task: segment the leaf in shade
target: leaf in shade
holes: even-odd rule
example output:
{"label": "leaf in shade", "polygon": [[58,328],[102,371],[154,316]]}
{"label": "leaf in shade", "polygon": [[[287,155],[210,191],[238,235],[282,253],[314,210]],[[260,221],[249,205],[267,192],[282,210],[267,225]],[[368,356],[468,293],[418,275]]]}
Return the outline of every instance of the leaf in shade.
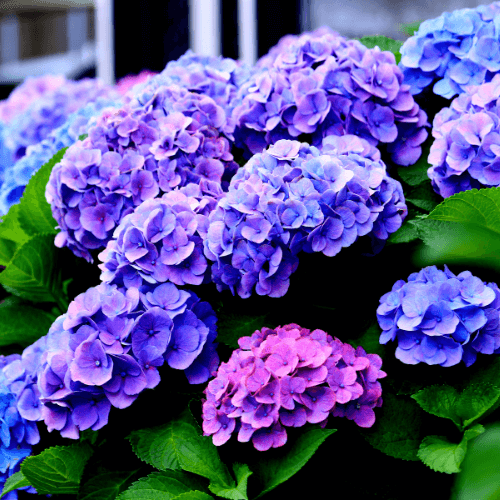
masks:
{"label": "leaf in shade", "polygon": [[423,21],[419,20],[420,21],[414,21],[410,23],[404,23],[400,25],[399,31],[411,37],[412,36],[417,32],[420,26]]}
{"label": "leaf in shade", "polygon": [[257,330],[261,330],[266,324],[267,315],[258,316],[229,314],[224,313],[224,309],[218,314],[218,330],[217,341],[221,342],[233,348],[239,348],[238,339],[244,336],[250,336]]}
{"label": "leaf in shade", "polygon": [[0,283],[9,291],[15,295],[36,302],[54,302],[59,303],[64,300],[61,279],[61,270],[57,264],[57,251],[53,244],[53,236],[49,234],[40,234],[32,237],[22,245],[18,249],[4,271],[0,272]]}
{"label": "leaf in shade", "polygon": [[15,344],[25,347],[31,344],[47,333],[54,320],[52,316],[44,311],[31,306],[25,303],[20,299],[16,297],[8,297],[4,302],[0,304],[0,346]]}
{"label": "leaf in shade", "polygon": [[378,411],[376,421],[373,427],[368,430],[360,430],[367,441],[375,448],[392,457],[407,460],[419,461],[417,454],[421,440],[421,411],[417,404],[410,399],[395,396],[389,393],[385,393],[383,399],[383,405]]}
{"label": "leaf in shade", "polygon": [[235,474],[237,485],[233,488],[228,489],[222,487],[215,483],[211,483],[209,486],[209,490],[216,495],[231,500],[248,500],[247,489],[248,478],[252,473],[247,464],[233,463],[233,470]]}
{"label": "leaf in shade", "polygon": [[410,186],[417,186],[425,182],[430,184],[430,180],[427,174],[427,170],[432,166],[427,161],[430,151],[430,147],[434,139],[430,138],[423,144],[422,153],[418,161],[413,165],[406,167],[399,167],[397,171],[402,181]]}
{"label": "leaf in shade", "polygon": [[261,488],[261,493],[255,498],[259,498],[286,481],[300,470],[314,454],[318,448],[325,440],[328,437],[336,431],[335,429],[330,429],[312,428],[302,433],[292,445],[278,451],[279,458],[269,459],[263,458],[259,463],[254,466],[254,473],[257,478]]}
{"label": "leaf in shade", "polygon": [[88,480],[80,489],[78,496],[78,500],[115,500],[117,496],[128,488],[137,477],[138,470],[133,471],[128,471],[120,472],[116,471],[112,472],[110,471],[97,474]]}

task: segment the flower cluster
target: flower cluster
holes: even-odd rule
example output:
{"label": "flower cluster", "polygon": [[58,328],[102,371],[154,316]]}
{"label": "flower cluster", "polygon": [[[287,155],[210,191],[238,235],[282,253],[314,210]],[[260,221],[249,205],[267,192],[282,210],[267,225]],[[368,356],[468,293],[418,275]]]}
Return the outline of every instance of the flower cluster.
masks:
{"label": "flower cluster", "polygon": [[189,50],[177,60],[169,62],[162,72],[134,90],[134,97],[137,103],[143,105],[150,100],[154,92],[160,87],[174,84],[193,92],[211,97],[228,115],[237,102],[237,93],[242,84],[248,80],[252,72],[251,67],[229,58],[198,55]]}
{"label": "flower cluster", "polygon": [[415,102],[392,53],[375,48],[368,49],[358,41],[346,39],[325,27],[310,33],[306,32],[297,37],[288,37],[257,65],[260,69],[240,89],[241,103],[235,107],[233,114],[237,127],[235,133],[237,141],[247,147],[252,154],[259,153],[268,145],[283,139],[292,139],[304,134],[312,134],[312,144],[317,147],[325,136],[334,135],[355,134],[367,140],[373,145],[385,143],[395,162],[401,165],[410,165],[416,162],[421,154],[421,145],[426,139],[427,116]]}
{"label": "flower cluster", "polygon": [[203,242],[208,224],[208,215],[214,208],[217,202],[215,198],[203,197],[199,185],[191,184],[178,190],[165,193],[162,197],[146,200],[131,213],[123,218],[113,235],[105,250],[98,255],[103,264],[98,265],[103,272],[100,280],[128,288],[141,286],[142,282],[156,283],[169,281],[180,286],[187,284],[199,285],[203,282],[208,265],[203,253]]}
{"label": "flower cluster", "polygon": [[99,97],[107,98],[112,91],[112,87],[107,86],[95,79],[86,79],[78,81],[68,80],[62,85],[51,91],[45,93],[11,121],[9,125],[4,131],[4,143],[11,152],[13,162],[17,161],[25,155],[28,146],[37,144],[47,137],[51,131],[63,125],[69,116],[89,102],[94,101]]}
{"label": "flower cluster", "polygon": [[495,2],[489,5],[481,5],[474,9],[468,8],[443,13],[439,17],[422,22],[417,32],[405,42],[401,48],[401,64],[406,84],[410,85],[412,94],[418,94],[434,83],[433,92],[448,99],[467,90],[468,86],[489,82],[500,69],[500,42],[498,37],[496,16],[500,13],[500,2]]}
{"label": "flower cluster", "polygon": [[80,431],[87,429],[99,430],[107,423],[111,406],[122,408],[130,406],[142,390],[155,387],[160,381],[159,367],[166,362],[170,367],[184,371],[190,383],[204,383],[216,371],[219,361],[215,350],[216,320],[214,312],[208,303],[202,302],[191,292],[178,290],[171,282],[155,286],[146,285],[124,291],[112,285],[103,283],[81,294],[69,305],[68,312],[57,319],[44,339],[46,346],[41,357],[36,380],[39,397],[26,398],[21,405],[29,420],[44,420],[49,431],[58,430],[62,436],[77,439]]}
{"label": "flower cluster", "polygon": [[220,290],[229,289],[244,298],[250,297],[254,287],[257,294],[280,298],[288,291],[290,275],[297,269],[299,252],[321,252],[327,256],[334,256],[344,247],[352,245],[359,236],[371,234],[376,248],[400,227],[407,211],[400,183],[387,176],[385,166],[379,159],[379,152],[365,141],[355,136],[331,137],[324,139],[325,155],[316,148],[297,141],[281,140],[261,154],[256,155],[232,178],[228,193],[219,200],[217,207],[209,216],[209,226],[204,245],[206,257],[212,261],[212,279]]}
{"label": "flower cluster", "polygon": [[125,106],[117,110],[106,110],[89,129],[87,139],[76,143],[68,149],[62,161],[53,168],[46,191],[46,197],[61,231],[56,237],[55,243],[58,247],[67,246],[77,255],[92,260],[89,250],[105,247],[121,219],[144,201],[190,183],[200,184],[203,193],[216,194],[226,185],[237,167],[230,150],[233,127],[224,110],[209,97],[190,92],[180,86],[159,87],[143,107]]}
{"label": "flower cluster", "polygon": [[19,201],[30,178],[35,173],[60,150],[75,143],[81,135],[86,133],[93,117],[98,116],[104,108],[120,106],[119,101],[99,97],[95,102],[91,102],[77,111],[71,114],[62,126],[52,131],[47,138],[38,143],[27,148],[26,155],[5,171],[4,183],[0,185],[0,213],[6,214],[11,206]]}
{"label": "flower cluster", "polygon": [[21,114],[34,102],[45,96],[46,94],[56,90],[64,85],[67,82],[63,75],[45,75],[38,77],[29,77],[21,84],[14,89],[6,100],[0,101],[0,122],[6,124],[10,124],[17,116]]}
{"label": "flower cluster", "polygon": [[[32,446],[38,443],[40,438],[36,423],[30,421],[18,406],[30,391],[33,384],[32,375],[32,370],[40,356],[41,350],[41,342],[39,341],[24,351],[22,356],[16,354],[8,356],[0,356],[0,492],[3,488],[6,480],[15,473],[19,471],[22,460],[31,454]],[[17,491],[15,490],[4,497],[8,500],[17,500]],[[26,490],[31,493],[36,493],[35,489],[30,487]]]}
{"label": "flower cluster", "polygon": [[406,364],[415,364],[422,362],[432,365],[451,366],[458,364],[462,359],[467,367],[474,363],[478,353],[489,354],[500,352],[500,290],[495,283],[485,283],[466,270],[457,276],[445,266],[444,272],[432,266],[410,275],[407,282],[400,280],[395,283],[391,291],[382,296],[377,311],[378,322],[383,331],[379,342],[384,344],[391,340],[397,340],[396,357]]}
{"label": "flower cluster", "polygon": [[435,140],[431,147],[429,158],[430,167],[428,173],[435,191],[444,197],[448,197],[458,192],[475,188],[500,186],[500,163],[498,159],[500,152],[500,92],[500,75],[496,75],[491,82],[470,87],[451,102],[450,107],[446,107],[437,113],[434,120],[432,134]]}
{"label": "flower cluster", "polygon": [[293,323],[274,329],[265,328],[239,340],[240,349],[233,351],[229,361],[220,365],[216,378],[210,381],[205,390],[206,399],[203,403],[203,430],[205,435],[212,435],[213,444],[219,446],[227,442],[233,432],[238,432],[238,442],[248,442],[251,438],[255,449],[262,451],[283,446],[287,439],[286,427],[300,427],[308,423],[326,425],[329,415],[347,417],[361,427],[371,427],[375,421],[374,407],[382,406],[382,391],[379,379],[387,375],[381,370],[382,360],[378,355],[366,353],[362,347],[354,348],[318,329],[312,332]]}

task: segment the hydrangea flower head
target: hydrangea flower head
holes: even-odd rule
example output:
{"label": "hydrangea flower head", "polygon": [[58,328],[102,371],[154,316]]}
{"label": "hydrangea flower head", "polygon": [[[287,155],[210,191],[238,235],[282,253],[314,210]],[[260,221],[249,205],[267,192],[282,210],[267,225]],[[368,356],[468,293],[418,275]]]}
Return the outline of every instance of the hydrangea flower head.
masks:
{"label": "hydrangea flower head", "polygon": [[395,283],[391,291],[382,296],[377,311],[377,319],[383,331],[380,337],[380,343],[384,344],[390,341],[397,341],[396,357],[406,364],[416,364],[423,362],[431,365],[452,366],[463,361],[467,367],[475,362],[478,353],[489,354],[500,352],[500,290],[495,283],[485,283],[466,270],[456,276],[445,266],[443,272],[435,266],[430,266],[410,275],[407,282],[400,280]]}
{"label": "hydrangea flower head", "polygon": [[466,91],[468,86],[489,82],[500,69],[500,43],[497,32],[498,28],[497,16],[500,12],[500,2],[494,2],[489,5],[481,5],[476,8],[467,8],[443,13],[439,17],[422,22],[417,32],[404,43],[400,50],[402,55],[400,66],[413,95],[418,94],[433,84],[433,93],[449,99]]}
{"label": "hydrangea flower head", "polygon": [[133,286],[138,287],[145,281],[151,283],[171,282],[181,286],[187,284],[197,285],[203,283],[208,267],[207,261],[203,253],[203,242],[208,224],[208,215],[215,207],[217,199],[202,195],[199,185],[189,184],[188,186],[166,193],[160,198],[148,199],[136,208],[134,212],[124,217],[114,233],[114,239],[109,242],[106,248],[99,256],[102,263],[98,266],[103,272],[100,280],[128,288]]}
{"label": "hydrangea flower head", "polygon": [[31,415],[30,420],[44,420],[49,431],[58,430],[62,436],[77,439],[81,430],[89,429],[98,430],[107,424],[111,407],[124,408],[131,405],[143,389],[156,387],[160,381],[159,367],[166,363],[172,368],[184,371],[190,383],[204,383],[217,369],[219,360],[216,350],[216,318],[213,309],[191,292],[177,289],[174,284],[145,285],[125,290],[103,283],[81,294],[69,305],[68,312],[55,321],[45,339],[46,344],[37,373],[36,382],[39,393],[40,413]]}
{"label": "hydrangea flower head", "polygon": [[490,82],[470,87],[451,102],[450,107],[445,107],[435,115],[432,133],[435,139],[431,147],[429,158],[430,167],[428,173],[435,191],[444,197],[448,197],[458,192],[475,188],[500,186],[500,173],[498,157],[500,152],[500,75],[496,75]]}
{"label": "hydrangea flower head", "polygon": [[215,378],[211,380],[204,391],[206,398],[203,402],[203,435],[212,435],[213,442],[217,447],[228,441],[233,432],[238,434],[238,441],[247,442],[251,440],[257,450],[262,451],[283,446],[287,440],[286,427],[301,427],[307,422],[325,426],[329,415],[347,417],[361,427],[371,427],[375,421],[374,407],[382,405],[382,391],[379,379],[387,376],[381,369],[382,360],[378,355],[368,354],[360,346],[356,349],[321,330],[310,331],[294,323],[273,329],[265,328],[239,340],[240,348],[233,351],[227,363],[221,363]]}
{"label": "hydrangea flower head", "polygon": [[[31,368],[36,367],[36,359],[40,353],[40,340],[38,342],[26,349],[22,356],[16,354],[8,356],[0,356],[0,492],[8,478],[20,470],[20,465],[24,458],[31,454],[32,446],[38,443],[40,438],[36,423],[26,419],[19,406],[27,406],[26,400],[33,384]],[[17,500],[17,490],[14,490],[5,497],[9,500]],[[37,493],[32,486],[26,490],[31,493]],[[33,360],[35,365],[28,366]]]}
{"label": "hydrangea flower head", "polygon": [[387,176],[385,166],[380,160],[380,153],[366,141],[355,136],[330,137],[324,139],[324,153],[313,146],[296,141],[280,140],[262,153],[254,155],[244,167],[240,168],[231,181],[228,193],[220,199],[215,210],[210,214],[207,236],[204,242],[205,256],[212,261],[212,278],[219,291],[228,289],[244,298],[249,297],[254,289],[257,294],[280,298],[288,291],[290,275],[297,269],[299,252],[320,252],[328,256],[335,256],[344,247],[352,245],[359,236],[370,234],[377,250],[390,235],[400,227],[407,211],[401,186],[398,182]]}
{"label": "hydrangea flower head", "polygon": [[262,152],[267,146],[281,139],[295,139],[304,134],[312,136],[312,145],[319,146],[323,138],[330,135],[355,134],[365,139],[375,146],[381,143],[387,144],[394,161],[401,165],[411,165],[417,161],[421,153],[421,145],[427,136],[424,126],[428,124],[426,115],[415,102],[392,53],[383,51],[378,48],[368,49],[358,41],[346,39],[326,27],[297,36],[288,36],[256,65],[259,69],[241,88],[239,94],[241,101],[234,109],[233,114],[237,126],[234,137],[253,154]]}
{"label": "hydrangea flower head", "polygon": [[90,250],[105,247],[122,218],[143,202],[190,183],[200,184],[203,193],[211,195],[219,193],[228,183],[237,166],[230,151],[230,143],[234,127],[222,108],[209,97],[190,92],[178,86],[158,87],[144,106],[133,107],[130,103],[117,110],[104,110],[90,130],[87,138],[74,144],[67,150],[63,160],[53,168],[46,192],[46,196],[61,230],[54,241],[58,247],[67,246],[78,256],[91,260]]}

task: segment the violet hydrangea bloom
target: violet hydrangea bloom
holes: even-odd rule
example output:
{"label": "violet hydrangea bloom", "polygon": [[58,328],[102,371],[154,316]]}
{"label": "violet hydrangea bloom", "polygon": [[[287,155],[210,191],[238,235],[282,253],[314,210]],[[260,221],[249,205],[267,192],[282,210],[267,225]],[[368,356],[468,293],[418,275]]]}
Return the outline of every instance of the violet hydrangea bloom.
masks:
{"label": "violet hydrangea bloom", "polygon": [[231,181],[228,193],[219,200],[216,209],[210,214],[207,236],[204,242],[205,256],[212,261],[212,278],[219,291],[228,289],[244,298],[249,297],[254,289],[257,294],[280,298],[288,291],[290,275],[297,269],[299,252],[320,252],[328,256],[335,256],[344,247],[352,245],[358,237],[370,234],[377,251],[390,234],[400,227],[407,211],[400,183],[387,176],[385,166],[380,160],[380,153],[367,142],[355,136],[333,137],[325,138],[323,145],[325,154],[313,146],[296,141],[280,140],[261,154],[254,155],[248,163],[238,171]]}
{"label": "violet hydrangea bloom", "polygon": [[432,85],[434,93],[449,99],[458,94],[465,92],[470,85],[477,85],[490,81],[500,69],[500,42],[498,36],[498,14],[500,14],[500,2],[494,2],[488,5],[481,5],[475,8],[466,8],[444,13],[437,18],[426,20],[420,24],[418,31],[404,43],[400,50],[402,55],[400,66],[413,95],[418,94]]}
{"label": "violet hydrangea bloom", "polygon": [[140,286],[143,281],[150,283],[159,283],[169,281],[180,286],[188,284],[197,285],[202,283],[207,274],[208,264],[203,252],[203,240],[206,236],[206,229],[208,225],[208,215],[215,207],[217,199],[202,195],[199,185],[191,184],[178,190],[166,193],[160,198],[146,200],[136,208],[134,212],[124,217],[114,232],[114,239],[109,242],[105,250],[99,254],[99,258],[103,263],[98,266],[103,272],[100,280],[128,288]]}
{"label": "violet hydrangea bloom", "polygon": [[[22,357],[16,354],[8,356],[0,356],[0,492],[8,478],[20,470],[20,465],[24,458],[31,454],[32,446],[38,443],[40,438],[36,423],[26,419],[19,408],[20,395],[32,382],[29,364],[37,354],[37,345],[35,345],[25,350]],[[17,489],[3,497],[9,500],[17,500]],[[21,488],[31,493],[36,493],[33,487]]]}
{"label": "violet hydrangea bloom", "polygon": [[360,346],[356,349],[321,330],[310,331],[295,324],[290,324],[275,329],[265,328],[239,340],[240,349],[234,350],[228,362],[221,364],[215,378],[211,380],[204,391],[206,398],[203,402],[203,435],[212,435],[213,442],[217,447],[228,441],[233,432],[238,434],[238,442],[251,441],[259,452],[282,446],[288,441],[286,427],[301,427],[307,422],[325,426],[330,415],[347,417],[361,427],[371,427],[375,421],[374,407],[382,405],[382,391],[379,379],[387,375],[381,370],[382,360],[377,354],[367,354]]}
{"label": "violet hydrangea bloom", "polygon": [[416,364],[423,362],[431,365],[452,366],[463,361],[467,367],[474,363],[478,353],[489,354],[500,352],[500,290],[495,283],[485,283],[466,270],[456,276],[445,265],[444,272],[434,266],[430,266],[410,275],[407,282],[400,280],[395,283],[391,291],[382,296],[377,311],[377,319],[383,331],[380,337],[380,343],[384,344],[390,341],[397,341],[396,357],[406,364]]}
{"label": "violet hydrangea bloom", "polygon": [[159,367],[166,363],[169,367],[184,371],[190,383],[204,383],[215,373],[219,363],[216,347],[216,316],[209,304],[200,300],[194,293],[179,289],[172,283],[153,285],[145,284],[139,288],[121,289],[105,282],[77,296],[69,306],[68,312],[55,321],[44,340],[46,344],[37,373],[36,384],[40,410],[25,417],[32,421],[43,420],[50,431],[57,430],[64,437],[77,439],[80,431],[87,429],[98,430],[107,424],[111,407],[122,408],[130,406],[144,389],[156,387],[160,381]]}
{"label": "violet hydrangea bloom", "polygon": [[305,134],[312,135],[312,144],[318,147],[324,137],[331,135],[355,134],[367,140],[376,147],[379,143],[387,144],[394,161],[401,165],[411,165],[417,161],[421,153],[421,145],[427,137],[427,116],[415,102],[392,53],[375,48],[369,49],[356,40],[347,40],[328,28],[324,27],[314,31],[293,37],[289,36],[256,66],[260,69],[241,88],[239,94],[241,101],[234,109],[233,116],[236,122],[235,138],[252,154],[263,152],[266,146],[282,139],[293,139]]}
{"label": "violet hydrangea bloom", "polygon": [[500,152],[500,114],[498,106],[500,102],[500,75],[496,75],[491,82],[469,87],[451,102],[450,107],[446,107],[437,113],[434,119],[432,134],[435,139],[430,149],[428,175],[431,179],[434,190],[444,197],[448,197],[458,192],[475,188],[500,186],[500,163],[498,159]]}
{"label": "violet hydrangea bloom", "polygon": [[82,256],[91,261],[90,250],[105,247],[122,218],[143,202],[190,183],[199,184],[204,194],[218,194],[227,183],[237,167],[230,152],[233,126],[223,109],[209,97],[190,92],[177,86],[158,88],[143,106],[128,104],[117,110],[104,110],[94,126],[90,127],[87,138],[71,146],[60,163],[53,168],[46,191],[46,196],[61,230],[54,241],[57,247],[67,246],[78,256]]}

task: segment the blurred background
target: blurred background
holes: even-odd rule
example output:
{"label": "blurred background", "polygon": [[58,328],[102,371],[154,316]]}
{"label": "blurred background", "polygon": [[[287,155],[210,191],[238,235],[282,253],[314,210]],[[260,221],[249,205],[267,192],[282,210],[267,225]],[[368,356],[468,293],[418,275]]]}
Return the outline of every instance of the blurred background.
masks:
{"label": "blurred background", "polygon": [[62,73],[69,78],[78,79],[88,76],[98,76],[109,84],[128,74],[136,74],[145,69],[160,72],[168,61],[176,59],[189,48],[201,54],[240,58],[251,64],[286,34],[297,34],[326,24],[347,37],[357,37],[373,34],[382,34],[398,39],[406,38],[397,28],[403,23],[435,17],[443,12],[465,7],[474,7],[486,2],[479,0],[450,0],[435,2],[424,0],[168,0],[161,2],[139,0],[134,3],[135,8],[131,11],[130,4],[116,0],[0,0],[0,99],[5,99],[14,86],[28,77],[48,73]]}

